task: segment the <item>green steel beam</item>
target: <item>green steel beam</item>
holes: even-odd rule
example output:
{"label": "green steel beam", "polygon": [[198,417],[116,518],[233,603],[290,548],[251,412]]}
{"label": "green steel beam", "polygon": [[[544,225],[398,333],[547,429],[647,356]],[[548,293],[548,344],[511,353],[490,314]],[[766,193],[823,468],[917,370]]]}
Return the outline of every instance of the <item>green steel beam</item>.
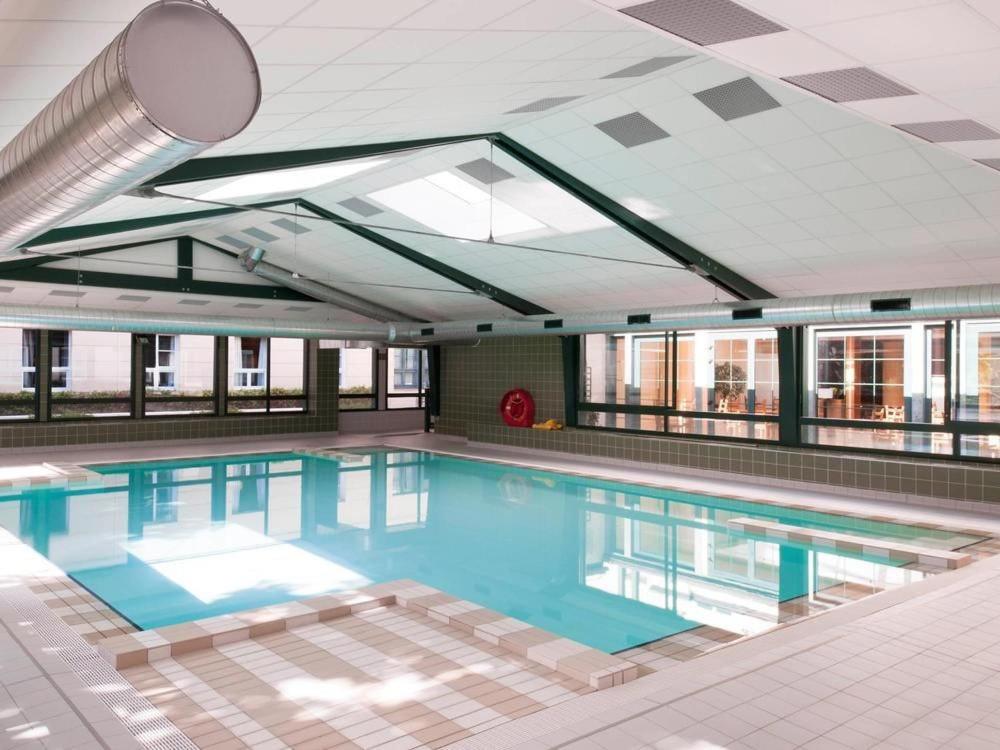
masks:
{"label": "green steel beam", "polygon": [[193,239],[189,236],[185,236],[177,239],[177,279],[184,283],[189,283],[194,281],[193,270],[194,259],[193,256]]}
{"label": "green steel beam", "polygon": [[[340,224],[342,228],[418,265],[473,291],[479,293],[508,308],[525,315],[547,314],[551,311],[468,274],[367,228],[350,224]],[[296,202],[300,207],[324,218],[340,222],[348,220],[305,199],[300,199]]]}
{"label": "green steel beam", "polygon": [[495,145],[510,156],[571,194],[618,225],[658,251],[689,268],[739,299],[756,299],[771,298],[776,296],[722,264],[717,262],[668,232],[624,207],[512,139],[499,133],[494,139]]}
{"label": "green steel beam", "polygon": [[161,187],[175,184],[238,176],[263,172],[320,165],[334,162],[368,157],[489,138],[494,133],[488,133],[381,143],[239,155],[196,158],[179,165],[147,181],[142,187]]}
{"label": "green steel beam", "polygon": [[158,242],[164,242],[177,241],[179,237],[174,236],[164,238],[150,239],[128,243],[76,251],[67,250],[58,256],[51,256],[30,254],[15,260],[0,262],[0,271],[36,267],[71,258],[92,256],[152,244]]}
{"label": "green steel beam", "polygon": [[[61,227],[50,230],[22,245],[23,248],[65,242],[74,242],[107,235],[147,229],[175,224],[214,218],[244,212],[243,208],[222,207],[218,208],[136,218],[90,224]],[[294,197],[247,205],[256,208],[265,208],[295,203]],[[147,245],[151,240],[144,240]]]}
{"label": "green steel beam", "polygon": [[75,270],[39,266],[14,269],[0,269],[0,279],[8,280],[76,286],[80,285],[128,290],[138,290],[190,294],[316,302],[313,298],[286,288],[224,282],[193,280],[186,281],[176,278]]}

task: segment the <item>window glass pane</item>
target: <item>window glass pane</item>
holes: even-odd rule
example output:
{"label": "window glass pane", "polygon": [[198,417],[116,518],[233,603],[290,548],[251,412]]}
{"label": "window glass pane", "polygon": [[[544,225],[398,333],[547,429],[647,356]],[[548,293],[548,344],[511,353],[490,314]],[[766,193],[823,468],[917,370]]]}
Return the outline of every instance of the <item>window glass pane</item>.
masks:
{"label": "window glass pane", "polygon": [[145,366],[145,414],[150,415],[210,414],[214,412],[215,340],[213,336],[186,335],[151,335],[139,337]]}
{"label": "window glass pane", "polygon": [[952,438],[950,433],[933,433],[909,431],[903,429],[881,428],[853,428],[818,426],[809,425],[802,428],[802,440],[807,443],[817,445],[891,451],[904,451],[945,455],[950,454],[952,450]]}
{"label": "window glass pane", "polygon": [[230,337],[228,341],[229,378],[228,389],[228,413],[262,413],[267,411],[267,359],[268,339],[252,337]]}
{"label": "window glass pane", "polygon": [[423,406],[423,398],[428,380],[426,351],[420,349],[404,348],[389,348],[387,352],[387,398],[386,405],[388,409],[411,408],[419,408]]}
{"label": "window glass pane", "polygon": [[582,426],[662,432],[664,428],[664,416],[658,415],[617,414],[603,412],[581,411],[578,415],[578,423]]}
{"label": "window glass pane", "polygon": [[778,424],[774,422],[763,422],[718,418],[708,418],[685,416],[671,416],[669,420],[669,429],[671,433],[700,435],[768,441],[778,439]]}
{"label": "window glass pane", "polygon": [[821,418],[901,422],[908,421],[905,381],[907,346],[907,332],[900,330],[819,331],[814,330],[814,354],[810,376],[814,384],[809,414]]}
{"label": "window glass pane", "polygon": [[78,331],[69,332],[59,331],[50,333],[50,346],[52,366],[52,389],[51,412],[53,418],[127,417],[131,414],[130,394],[132,335],[128,333]]}
{"label": "window glass pane", "polygon": [[581,382],[580,386],[582,398],[585,402],[666,406],[666,342],[664,333],[646,334],[592,334],[581,337],[582,353]]}
{"label": "window glass pane", "polygon": [[967,321],[960,324],[958,340],[958,392],[955,401],[956,418],[960,420],[984,422],[1000,422],[1000,320],[986,321]]}
{"label": "window glass pane", "polygon": [[961,454],[968,457],[992,459],[993,460],[1000,460],[1000,434],[995,435],[969,436],[962,436],[960,440],[961,446]]}
{"label": "window glass pane", "polygon": [[270,411],[278,412],[301,411],[305,409],[305,385],[304,381],[305,369],[305,341],[301,339],[273,338],[269,341],[271,349],[270,358]]}
{"label": "window glass pane", "polygon": [[37,379],[37,352],[38,332],[11,328],[0,329],[0,421],[12,420],[33,419],[35,415],[35,391]]}
{"label": "window glass pane", "polygon": [[373,367],[375,352],[374,348],[341,348],[339,358],[339,409],[345,410],[376,409],[373,381]]}

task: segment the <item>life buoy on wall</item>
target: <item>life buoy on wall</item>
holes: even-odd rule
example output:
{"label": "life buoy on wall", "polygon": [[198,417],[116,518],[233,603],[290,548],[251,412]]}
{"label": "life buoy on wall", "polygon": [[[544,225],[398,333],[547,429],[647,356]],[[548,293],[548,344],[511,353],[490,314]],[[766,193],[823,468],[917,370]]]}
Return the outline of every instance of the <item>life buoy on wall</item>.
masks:
{"label": "life buoy on wall", "polygon": [[504,394],[500,401],[499,410],[504,423],[509,426],[515,427],[530,428],[534,422],[535,408],[534,401],[530,393],[523,389],[517,388],[511,390]]}

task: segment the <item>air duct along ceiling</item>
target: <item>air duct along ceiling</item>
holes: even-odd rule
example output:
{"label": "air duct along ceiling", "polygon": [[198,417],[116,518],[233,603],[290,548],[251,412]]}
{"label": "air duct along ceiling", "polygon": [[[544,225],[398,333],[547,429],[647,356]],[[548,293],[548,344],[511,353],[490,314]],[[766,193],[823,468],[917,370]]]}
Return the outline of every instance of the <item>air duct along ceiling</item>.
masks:
{"label": "air duct along ceiling", "polygon": [[192,0],[162,0],[147,7],[0,152],[0,253],[10,250],[45,231],[131,188],[210,147],[243,131],[255,114],[262,98],[258,70],[250,48],[237,29],[213,9]]}

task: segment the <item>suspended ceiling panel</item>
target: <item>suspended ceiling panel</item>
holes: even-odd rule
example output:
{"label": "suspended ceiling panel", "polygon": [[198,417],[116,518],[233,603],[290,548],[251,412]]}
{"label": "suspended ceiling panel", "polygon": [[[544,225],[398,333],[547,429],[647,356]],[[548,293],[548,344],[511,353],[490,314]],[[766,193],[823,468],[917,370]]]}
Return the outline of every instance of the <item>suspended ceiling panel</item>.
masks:
{"label": "suspended ceiling panel", "polygon": [[[222,11],[250,41],[260,66],[264,95],[259,115],[243,134],[210,150],[215,155],[384,141],[461,132],[490,132],[530,118],[545,107],[569,106],[585,97],[628,87],[629,77],[612,77],[618,71],[678,52],[679,45],[639,30],[579,0],[381,0],[375,3],[346,3],[327,0],[241,0],[223,5]],[[6,142],[146,5],[149,0],[10,0],[0,4],[0,145]]]}
{"label": "suspended ceiling panel", "polygon": [[[711,53],[751,70],[779,78],[877,120],[909,132],[996,169],[1000,164],[988,161],[1000,157],[1000,4],[995,0],[840,0],[836,2],[805,2],[798,0],[662,0],[639,4],[624,0],[603,0],[604,4],[660,30],[702,46]],[[693,6],[712,9],[711,13],[691,14]]]}
{"label": "suspended ceiling panel", "polygon": [[175,278],[177,274],[177,252],[176,243],[171,241],[158,243],[88,256],[56,260],[46,264],[45,268],[54,268],[78,271],[92,271],[104,273],[135,274],[165,278]]}
{"label": "suspended ceiling panel", "polygon": [[[909,286],[976,283],[1000,271],[1000,174],[826,101],[713,58],[702,59],[661,73],[619,94],[603,97],[509,130],[510,136],[579,179],[767,289],[779,295],[888,289]],[[631,144],[608,133],[604,122],[641,115],[667,136]],[[728,101],[705,94],[720,90],[730,92]]]}

